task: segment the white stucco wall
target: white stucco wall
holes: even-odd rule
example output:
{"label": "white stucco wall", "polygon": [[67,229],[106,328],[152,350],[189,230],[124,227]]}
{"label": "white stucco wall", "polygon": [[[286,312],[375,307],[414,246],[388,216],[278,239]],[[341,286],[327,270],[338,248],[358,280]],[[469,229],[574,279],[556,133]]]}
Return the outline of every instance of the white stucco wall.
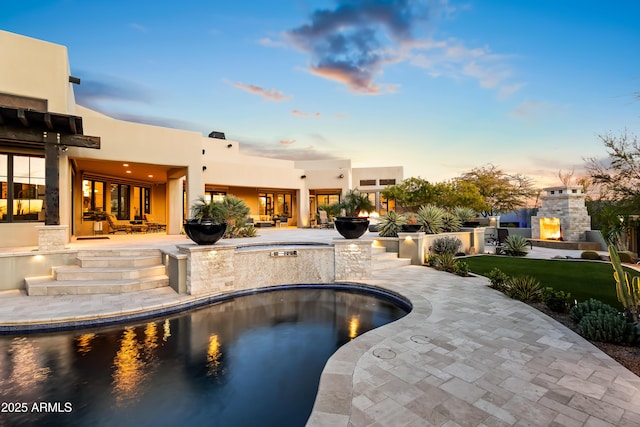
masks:
{"label": "white stucco wall", "polygon": [[3,31],[0,32],[0,92],[28,97],[48,100],[48,111],[64,114],[74,114],[74,107],[72,85],[69,81],[70,70],[66,46],[59,45]]}

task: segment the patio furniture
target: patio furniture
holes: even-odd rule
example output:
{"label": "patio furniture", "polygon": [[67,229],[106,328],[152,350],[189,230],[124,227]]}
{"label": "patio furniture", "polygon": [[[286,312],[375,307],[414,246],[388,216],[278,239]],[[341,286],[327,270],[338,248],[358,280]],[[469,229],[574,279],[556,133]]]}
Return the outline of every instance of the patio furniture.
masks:
{"label": "patio furniture", "polygon": [[109,234],[114,234],[121,231],[127,233],[132,233],[132,225],[126,221],[118,220],[115,215],[111,214],[106,214],[106,218],[109,224],[110,229]]}
{"label": "patio furniture", "polygon": [[329,222],[327,212],[323,210],[319,210],[318,214],[319,216],[319,227],[322,228],[333,228],[333,223]]}
{"label": "patio furniture", "polygon": [[146,224],[142,221],[137,220],[135,221],[130,221],[132,232],[136,232],[146,233],[148,230],[148,225]]}
{"label": "patio furniture", "polygon": [[157,231],[166,230],[166,224],[161,223],[159,222],[153,217],[149,214],[144,214],[145,223],[147,226],[149,231]]}
{"label": "patio furniture", "polygon": [[[505,241],[509,236],[509,230],[505,228],[498,228],[497,231],[497,237],[491,236],[487,239],[487,243],[495,245],[497,247],[502,247]],[[533,244],[531,239],[527,239],[528,244],[529,244],[531,249],[533,249]]]}

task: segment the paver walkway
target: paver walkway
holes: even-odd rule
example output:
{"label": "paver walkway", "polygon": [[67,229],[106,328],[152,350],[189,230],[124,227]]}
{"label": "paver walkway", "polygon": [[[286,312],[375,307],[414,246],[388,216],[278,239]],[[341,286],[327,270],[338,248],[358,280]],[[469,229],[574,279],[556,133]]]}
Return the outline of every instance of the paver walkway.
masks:
{"label": "paver walkway", "polygon": [[[536,310],[487,287],[488,281],[481,277],[463,278],[424,267],[407,266],[376,272],[375,278],[363,282],[390,289],[409,298],[413,305],[413,312],[398,321],[366,333],[339,349],[328,362],[324,370],[309,426],[527,426],[640,426],[640,379],[572,331]],[[103,315],[108,313],[144,310],[183,303],[193,297],[175,294],[170,288],[121,295],[28,297],[19,291],[0,292],[0,323],[30,320],[46,321],[71,316]],[[328,241],[337,236],[328,230],[308,230],[298,234],[265,233],[258,241]],[[137,244],[156,247],[175,245],[170,236],[158,237],[158,241]],[[117,238],[101,244],[117,246]],[[534,248],[532,255],[540,256],[544,253]],[[82,242],[74,245],[83,246],[92,242]]]}
{"label": "paver walkway", "polygon": [[537,310],[487,287],[488,281],[483,277],[464,278],[423,267],[409,266],[380,273],[366,283],[391,289],[408,297],[414,305],[413,311],[402,319],[362,335],[336,352],[324,369],[318,396],[308,426],[318,426],[627,426],[640,426],[640,379],[580,336]]}

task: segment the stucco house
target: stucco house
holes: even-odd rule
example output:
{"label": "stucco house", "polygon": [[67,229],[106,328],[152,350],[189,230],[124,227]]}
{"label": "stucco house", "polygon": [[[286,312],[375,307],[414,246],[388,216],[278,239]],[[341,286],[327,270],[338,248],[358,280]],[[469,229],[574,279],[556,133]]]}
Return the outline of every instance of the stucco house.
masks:
{"label": "stucco house", "polygon": [[345,190],[356,187],[369,194],[381,213],[392,208],[379,196],[382,189],[403,179],[403,167],[353,168],[349,159],[296,161],[247,155],[240,148],[240,142],[226,139],[223,132],[215,131],[205,136],[200,133],[118,120],[76,104],[73,85],[81,84],[80,79],[71,75],[67,47],[0,30],[0,61],[11,66],[0,67],[0,247],[29,246],[42,245],[42,236],[53,231],[63,244],[75,236],[86,236],[102,231],[101,213],[113,214],[121,221],[137,221],[147,214],[165,225],[168,234],[180,234],[190,203],[200,196],[215,197],[231,193],[246,201],[256,219],[286,218],[288,226],[310,227],[318,205],[336,201]]}

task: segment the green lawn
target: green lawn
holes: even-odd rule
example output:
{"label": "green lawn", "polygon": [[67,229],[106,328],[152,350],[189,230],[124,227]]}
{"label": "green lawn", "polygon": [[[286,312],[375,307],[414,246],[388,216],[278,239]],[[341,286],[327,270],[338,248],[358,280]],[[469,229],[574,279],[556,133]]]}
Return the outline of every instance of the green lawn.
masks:
{"label": "green lawn", "polygon": [[482,275],[485,275],[496,266],[509,276],[530,275],[539,280],[543,287],[549,287],[571,293],[572,297],[580,302],[590,298],[594,298],[618,308],[623,309],[616,296],[615,283],[613,276],[613,269],[610,263],[572,260],[547,260],[486,255],[465,258],[472,272]]}

